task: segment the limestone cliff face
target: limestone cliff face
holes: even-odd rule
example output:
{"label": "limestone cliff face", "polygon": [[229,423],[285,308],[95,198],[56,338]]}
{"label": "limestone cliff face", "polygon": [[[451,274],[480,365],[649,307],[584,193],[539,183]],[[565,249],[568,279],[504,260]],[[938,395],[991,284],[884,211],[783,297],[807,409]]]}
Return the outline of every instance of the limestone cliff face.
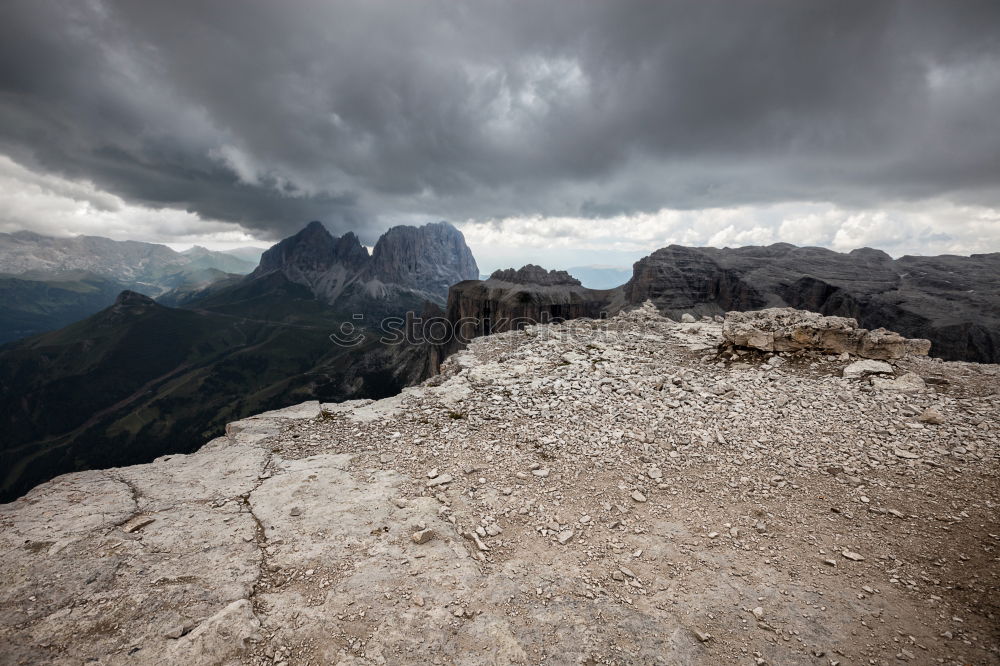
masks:
{"label": "limestone cliff face", "polygon": [[399,226],[389,229],[377,242],[363,279],[403,285],[440,296],[442,302],[452,284],[479,277],[479,268],[460,231],[444,221],[419,227]]}
{"label": "limestone cliff face", "polygon": [[676,319],[686,312],[715,315],[730,310],[752,310],[770,307],[793,307],[830,315],[851,317],[867,328],[887,327],[909,337],[931,339],[933,355],[948,359],[988,362],[1000,362],[1000,253],[970,256],[906,257],[894,261],[887,253],[867,248],[843,254],[820,248],[800,248],[785,243],[768,246],[725,249],[668,246],[635,263],[633,277],[623,288],[627,303],[636,305],[651,299],[661,312]]}

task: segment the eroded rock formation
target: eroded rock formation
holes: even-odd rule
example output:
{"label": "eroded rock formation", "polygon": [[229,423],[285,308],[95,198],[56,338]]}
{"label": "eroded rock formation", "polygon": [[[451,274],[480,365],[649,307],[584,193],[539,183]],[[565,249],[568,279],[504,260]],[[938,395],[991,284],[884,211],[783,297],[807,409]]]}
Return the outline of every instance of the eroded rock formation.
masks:
{"label": "eroded rock formation", "polygon": [[735,346],[769,352],[786,352],[810,349],[830,353],[846,353],[868,359],[898,359],[910,355],[927,355],[931,348],[930,340],[907,339],[894,332],[882,328],[871,331],[860,327],[854,318],[824,316],[817,313],[787,308],[771,308],[756,311],[727,313],[722,329],[725,341]]}
{"label": "eroded rock formation", "polygon": [[445,346],[444,356],[451,353],[476,337],[513,330],[518,330],[527,325],[583,318],[602,319],[616,312],[623,306],[621,289],[595,290],[582,287],[579,281],[563,271],[548,271],[535,265],[528,265],[517,270],[511,269],[495,271],[487,281],[471,280],[454,285],[450,290],[445,316],[456,334]]}

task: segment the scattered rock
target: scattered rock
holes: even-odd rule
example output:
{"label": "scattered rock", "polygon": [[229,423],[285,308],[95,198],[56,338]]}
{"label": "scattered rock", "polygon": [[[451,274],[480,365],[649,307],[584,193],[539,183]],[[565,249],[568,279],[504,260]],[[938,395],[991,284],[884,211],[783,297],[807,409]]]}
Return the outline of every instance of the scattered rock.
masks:
{"label": "scattered rock", "polygon": [[134,533],[149,525],[155,521],[153,517],[145,515],[141,515],[132,518],[122,525],[122,530],[128,533]]}
{"label": "scattered rock", "polygon": [[163,634],[164,637],[170,639],[178,639],[188,634],[194,628],[194,624],[181,624],[173,627]]}
{"label": "scattered rock", "polygon": [[945,423],[945,416],[940,410],[935,407],[928,407],[918,415],[917,420],[923,423],[934,425],[939,425]]}
{"label": "scattered rock", "polygon": [[427,480],[426,487],[433,487],[442,486],[451,483],[453,479],[452,475],[446,473],[436,476],[428,481]]}
{"label": "scattered rock", "polygon": [[893,374],[892,366],[885,362],[872,360],[861,360],[850,364],[843,369],[842,374],[844,378],[851,379],[859,379],[866,376],[877,374]]}
{"label": "scattered rock", "polygon": [[432,528],[426,528],[413,533],[412,537],[412,541],[417,544],[424,544],[437,538],[437,534]]}
{"label": "scattered rock", "polygon": [[[997,368],[909,356],[892,365],[902,376],[948,376],[948,389],[908,392],[878,388],[890,373],[853,384],[839,376],[846,359],[808,349],[783,353],[780,369],[752,350],[725,347],[720,360],[721,325],[708,321],[679,326],[645,306],[605,320],[577,320],[480,338],[446,360],[434,381],[406,389],[399,396],[303,419],[250,418],[261,438],[248,439],[246,423],[196,451],[110,472],[95,470],[56,478],[0,510],[0,605],[10,617],[0,630],[17,663],[52,654],[69,664],[93,658],[200,666],[215,663],[261,664],[486,661],[500,663],[721,663],[890,662],[905,649],[917,655],[911,662],[993,663],[989,593],[997,581],[989,560],[998,542],[991,479],[1000,456]],[[136,500],[156,521],[138,536],[121,531],[137,515]],[[930,403],[949,418],[935,426],[917,419]],[[95,618],[108,618],[108,631],[95,630]],[[760,581],[776,582],[765,598]]]}

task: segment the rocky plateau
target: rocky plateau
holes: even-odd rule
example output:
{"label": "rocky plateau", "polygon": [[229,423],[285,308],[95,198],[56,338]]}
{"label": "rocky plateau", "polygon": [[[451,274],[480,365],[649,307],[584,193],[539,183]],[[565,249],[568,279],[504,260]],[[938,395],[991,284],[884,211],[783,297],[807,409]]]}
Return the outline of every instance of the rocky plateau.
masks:
{"label": "rocky plateau", "polygon": [[607,319],[580,319],[481,337],[445,361],[440,374],[387,400],[303,404],[237,421],[193,454],[163,456],[150,464],[65,474],[0,507],[0,662],[7,664],[755,664],[991,664],[1000,662],[1000,492],[1000,373],[996,365],[944,361],[921,354],[922,343],[903,343],[909,354],[868,353],[804,345],[785,350],[774,343],[790,328],[818,339],[846,324],[776,310],[751,323],[771,335],[770,345],[736,337],[747,321],[689,316],[675,323],[647,304]]}

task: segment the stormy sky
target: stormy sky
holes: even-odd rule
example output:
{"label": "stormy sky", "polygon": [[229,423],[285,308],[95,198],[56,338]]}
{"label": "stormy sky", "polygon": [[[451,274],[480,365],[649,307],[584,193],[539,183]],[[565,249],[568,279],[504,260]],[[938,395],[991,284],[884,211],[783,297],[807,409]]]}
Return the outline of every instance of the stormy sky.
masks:
{"label": "stormy sky", "polygon": [[353,228],[369,244],[390,225],[446,219],[463,229],[484,267],[527,259],[551,264],[627,261],[671,242],[730,246],[784,241],[846,249],[870,244],[897,253],[1000,251],[1000,2],[987,1],[695,1],[671,2],[572,0],[435,1],[183,0],[6,0],[0,13],[0,231],[26,229],[55,234],[87,233],[187,245],[263,245],[320,218],[336,234]]}

